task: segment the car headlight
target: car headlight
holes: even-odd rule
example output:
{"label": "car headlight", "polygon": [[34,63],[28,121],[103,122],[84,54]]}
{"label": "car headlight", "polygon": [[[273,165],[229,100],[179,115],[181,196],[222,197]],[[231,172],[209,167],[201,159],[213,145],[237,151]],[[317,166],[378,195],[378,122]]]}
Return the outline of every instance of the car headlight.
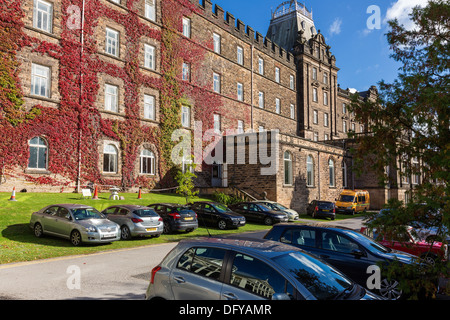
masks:
{"label": "car headlight", "polygon": [[93,226],[88,226],[90,227],[86,227],[85,230],[88,232],[97,232],[97,228]]}

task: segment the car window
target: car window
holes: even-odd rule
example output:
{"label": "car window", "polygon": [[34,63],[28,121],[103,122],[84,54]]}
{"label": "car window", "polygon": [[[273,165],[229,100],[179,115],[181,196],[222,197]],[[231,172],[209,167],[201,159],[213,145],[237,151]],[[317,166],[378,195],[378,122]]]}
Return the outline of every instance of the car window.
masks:
{"label": "car window", "polygon": [[316,234],[315,230],[304,229],[300,229],[296,228],[297,229],[289,229],[285,231],[285,232],[280,239],[280,242],[288,243],[289,244],[307,246],[311,247],[315,247],[315,240]]}
{"label": "car window", "polygon": [[105,210],[105,213],[108,214],[114,214],[117,208],[115,207],[111,207],[113,208],[109,208]]}
{"label": "car window", "polygon": [[268,299],[272,298],[273,294],[278,293],[287,293],[293,297],[294,291],[293,286],[279,273],[270,266],[263,262],[257,259],[247,255],[239,253],[237,253],[234,258],[230,282],[231,285]]}
{"label": "car window", "polygon": [[95,209],[93,208],[81,208],[77,209],[72,209],[72,213],[76,221],[77,220],[96,219],[105,219],[105,216]]}
{"label": "car window", "polygon": [[214,212],[215,211],[213,207],[211,205],[207,204],[205,204],[204,207],[204,211],[210,213]]}
{"label": "car window", "polygon": [[151,209],[138,209],[140,210],[135,210],[133,213],[141,217],[155,217],[159,215],[153,210]]}
{"label": "car window", "polygon": [[123,208],[121,208],[118,212],[117,214],[120,215],[124,216],[128,214],[128,210]]}
{"label": "car window", "polygon": [[54,206],[52,207],[51,207],[45,210],[45,214],[51,215],[55,215],[59,208],[60,207]]}
{"label": "car window", "polygon": [[239,208],[244,210],[248,210],[248,204],[241,204],[240,203]]}
{"label": "car window", "polygon": [[194,273],[199,275],[217,280],[219,279],[220,275],[225,254],[226,250],[215,248],[191,248],[182,255],[177,264],[177,268]]}
{"label": "car window", "polygon": [[253,211],[255,212],[259,211],[258,206],[254,204],[249,204],[249,211]]}
{"label": "car window", "polygon": [[57,216],[61,218],[68,219],[70,218],[70,213],[67,208],[60,207],[56,215]]}
{"label": "car window", "polygon": [[328,250],[335,251],[343,253],[350,253],[355,250],[359,249],[358,244],[352,241],[345,237],[333,232],[327,231],[322,231],[322,248]]}

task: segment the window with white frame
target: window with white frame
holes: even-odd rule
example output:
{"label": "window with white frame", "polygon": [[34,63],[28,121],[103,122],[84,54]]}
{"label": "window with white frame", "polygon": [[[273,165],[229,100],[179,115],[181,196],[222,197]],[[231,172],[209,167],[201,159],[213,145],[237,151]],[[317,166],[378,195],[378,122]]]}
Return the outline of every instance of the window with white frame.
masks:
{"label": "window with white frame", "polygon": [[145,44],[144,47],[145,54],[144,61],[144,66],[149,69],[155,70],[155,47],[147,44]]}
{"label": "window with white frame", "polygon": [[319,136],[318,132],[314,132],[313,135],[313,141],[317,142],[319,140]]}
{"label": "window with white frame", "polygon": [[237,85],[237,98],[239,101],[243,101],[244,99],[244,97],[243,84],[238,82]]}
{"label": "window with white frame", "polygon": [[41,0],[34,0],[33,26],[34,27],[43,31],[50,33],[52,33],[52,24],[53,6],[51,3]]}
{"label": "window with white frame", "polygon": [[327,127],[328,127],[329,123],[329,120],[328,113],[324,113],[324,126]]}
{"label": "window with white frame", "polygon": [[290,75],[290,89],[293,90],[295,89],[295,77],[292,75]]}
{"label": "window with white frame", "polygon": [[34,95],[49,98],[50,94],[50,68],[48,67],[32,63],[31,86],[31,94]]}
{"label": "window with white frame", "polygon": [[258,128],[259,133],[260,132],[264,132],[265,130],[264,126],[260,125]]}
{"label": "window with white frame", "polygon": [[264,60],[261,58],[259,58],[258,61],[258,70],[259,74],[264,75]]}
{"label": "window with white frame", "polygon": [[103,172],[108,173],[117,173],[118,169],[118,152],[116,147],[112,144],[107,144],[104,146],[103,155]]}
{"label": "window with white frame", "polygon": [[275,101],[276,113],[279,114],[281,113],[281,103],[279,98],[276,98]]}
{"label": "window with white frame", "polygon": [[190,68],[191,68],[189,63],[183,62],[182,69],[182,80],[186,81],[190,81],[190,75],[191,73]]}
{"label": "window with white frame", "polygon": [[221,93],[221,75],[217,73],[213,73],[213,88],[214,92],[219,93]]}
{"label": "window with white frame", "polygon": [[221,36],[219,34],[213,33],[213,38],[214,52],[220,54],[221,52]]}
{"label": "window with white frame", "polygon": [[152,21],[156,21],[156,7],[155,0],[145,0],[145,17],[150,20]]}
{"label": "window with white frame", "polygon": [[324,139],[325,141],[329,140],[329,136],[326,132],[324,135]]}
{"label": "window with white frame", "polygon": [[328,75],[328,73],[326,72],[324,72],[323,77],[323,82],[324,84],[328,84],[329,81],[327,80],[329,80]]}
{"label": "window with white frame", "polygon": [[343,121],[343,132],[346,133],[347,131],[347,122],[345,121]]}
{"label": "window with white frame", "polygon": [[186,128],[190,128],[191,126],[191,110],[189,106],[183,105],[182,104],[181,116],[181,120],[182,126]]}
{"label": "window with white frame", "polygon": [[280,83],[280,69],[277,67],[275,67],[275,81],[278,83]]}
{"label": "window with white frame", "polygon": [[360,126],[360,132],[363,133],[364,131],[364,126],[362,123]]}
{"label": "window with white frame", "polygon": [[328,105],[328,92],[323,92],[323,99],[324,101],[323,100],[324,105]]}
{"label": "window with white frame", "polygon": [[194,166],[192,158],[192,155],[188,154],[190,155],[183,155],[182,162],[182,172],[185,173],[188,171],[189,171],[192,173],[194,173]]}
{"label": "window with white frame", "polygon": [[291,119],[295,119],[295,108],[294,104],[290,104],[290,115]]}
{"label": "window with white frame", "polygon": [[219,114],[215,114],[213,115],[214,125],[214,130],[216,133],[220,133],[221,131],[221,116]]}
{"label": "window with white frame", "polygon": [[287,185],[292,185],[293,181],[293,172],[292,161],[292,157],[291,153],[286,151],[284,154],[284,184]]}
{"label": "window with white frame", "polygon": [[119,32],[114,30],[107,27],[106,30],[105,48],[105,52],[110,55],[118,57],[119,55]]}
{"label": "window with white frame", "polygon": [[314,124],[318,124],[318,112],[319,111],[315,110],[313,112],[313,122]]}
{"label": "window with white frame", "polygon": [[356,129],[355,124],[353,121],[351,124],[351,128],[352,132],[355,132]]}
{"label": "window with white frame", "polygon": [[317,88],[313,88],[313,100],[314,102],[318,102],[318,92]]}
{"label": "window with white frame", "polygon": [[313,67],[312,72],[312,76],[313,80],[317,80],[317,68]]}
{"label": "window with white frame", "polygon": [[38,169],[43,170],[47,169],[47,163],[48,147],[46,142],[43,138],[39,137],[33,137],[29,142],[29,152],[28,169]]}
{"label": "window with white frame", "polygon": [[335,168],[334,161],[331,159],[330,158],[328,163],[329,169],[329,185],[330,187],[334,187],[335,185]]}
{"label": "window with white frame", "polygon": [[192,37],[191,36],[191,20],[189,18],[185,17],[182,18],[183,30],[183,35],[188,38]]}
{"label": "window with white frame", "polygon": [[118,113],[118,87],[114,85],[106,84],[105,85],[105,110]]}
{"label": "window with white frame", "polygon": [[238,46],[237,47],[237,63],[241,65],[243,65],[244,61],[244,52],[242,47]]}
{"label": "window with white frame", "polygon": [[313,187],[314,185],[314,164],[313,157],[310,155],[308,155],[307,160],[307,186],[309,187]]}
{"label": "window with white frame", "polygon": [[244,133],[244,121],[242,120],[238,120],[237,133],[242,134],[240,133]]}
{"label": "window with white frame", "polygon": [[155,97],[150,95],[144,95],[144,118],[147,119],[151,120],[155,120]]}
{"label": "window with white frame", "polygon": [[262,92],[260,91],[258,95],[258,103],[260,108],[264,108],[264,92]]}
{"label": "window with white frame", "polygon": [[141,174],[145,174],[154,175],[155,173],[155,156],[153,152],[149,150],[145,149],[141,151],[140,156],[140,172]]}
{"label": "window with white frame", "polygon": [[342,110],[343,114],[346,114],[347,108],[346,109],[346,105],[344,102],[342,105]]}

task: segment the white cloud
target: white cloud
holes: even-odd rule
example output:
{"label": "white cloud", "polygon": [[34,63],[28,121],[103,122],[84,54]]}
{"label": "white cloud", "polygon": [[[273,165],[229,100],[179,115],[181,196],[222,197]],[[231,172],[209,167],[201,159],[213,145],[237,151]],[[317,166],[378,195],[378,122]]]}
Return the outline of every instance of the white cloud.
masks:
{"label": "white cloud", "polygon": [[336,18],[332,24],[329,29],[330,36],[332,36],[334,34],[340,34],[341,30],[342,20],[340,18]]}
{"label": "white cloud", "polygon": [[397,19],[400,25],[404,25],[405,28],[409,30],[413,29],[415,25],[413,21],[411,20],[409,15],[412,13],[412,9],[417,6],[424,7],[426,6],[429,0],[399,0],[392,5],[392,6],[388,8],[384,22],[385,23],[390,20]]}

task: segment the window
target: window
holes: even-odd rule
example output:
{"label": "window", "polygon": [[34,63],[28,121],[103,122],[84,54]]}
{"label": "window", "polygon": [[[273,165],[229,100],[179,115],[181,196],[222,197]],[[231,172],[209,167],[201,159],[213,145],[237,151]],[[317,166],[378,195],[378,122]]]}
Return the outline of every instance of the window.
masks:
{"label": "window", "polygon": [[191,248],[183,254],[177,264],[177,268],[183,270],[202,276],[213,279],[218,280],[221,272],[222,266],[226,251],[222,249],[214,248]]}
{"label": "window", "polygon": [[118,112],[118,87],[113,85],[105,84],[105,110],[107,110],[113,112]]}
{"label": "window", "polygon": [[290,75],[290,89],[293,90],[295,89],[295,79],[293,75]]}
{"label": "window", "polygon": [[315,110],[313,112],[313,122],[314,124],[318,124],[318,112],[319,111]]}
{"label": "window", "polygon": [[190,128],[191,127],[191,123],[190,108],[189,106],[182,105],[181,116],[181,120],[182,126],[186,128]]}
{"label": "window", "polygon": [[364,125],[361,124],[360,127],[360,132],[363,133],[364,131]]}
{"label": "window", "polygon": [[261,58],[259,58],[258,61],[258,70],[259,74],[264,75],[264,60]]}
{"label": "window", "polygon": [[44,170],[47,169],[47,157],[48,149],[46,141],[40,137],[33,137],[29,142],[29,150],[30,154],[29,155],[28,168],[33,169],[40,169]]}
{"label": "window", "polygon": [[419,165],[419,161],[415,156],[412,160],[412,184],[419,184],[420,182],[420,175],[419,171],[420,169]]}
{"label": "window", "polygon": [[155,70],[155,47],[151,46],[152,45],[145,44],[144,47],[145,54],[144,61],[144,65],[145,67],[150,69]]}
{"label": "window", "polygon": [[318,102],[318,93],[317,88],[313,88],[313,100],[314,102]]}
{"label": "window", "polygon": [[260,125],[258,128],[259,133],[260,132],[264,132],[265,130],[264,126]]}
{"label": "window", "polygon": [[274,269],[263,262],[257,259],[241,253],[236,253],[231,270],[231,279],[230,284],[233,286],[260,296],[270,300],[275,293],[286,293],[293,296],[293,287],[289,282]]}
{"label": "window", "polygon": [[243,84],[241,83],[237,83],[237,98],[239,101],[243,101],[244,100],[243,93]]}
{"label": "window", "polygon": [[328,84],[328,73],[324,72],[323,77],[323,82],[324,84]]}
{"label": "window", "polygon": [[34,8],[33,27],[34,27],[43,31],[50,33],[52,32],[52,18],[53,8],[52,4],[45,1],[39,0],[35,0],[34,3]]}
{"label": "window", "polygon": [[237,49],[237,63],[241,65],[243,65],[244,54],[243,49],[242,47],[238,46]]}
{"label": "window", "polygon": [[118,160],[118,154],[117,150],[115,146],[111,144],[107,144],[104,146],[103,157],[103,172],[108,173],[115,173],[119,170],[117,170]]}
{"label": "window", "polygon": [[335,185],[335,172],[334,161],[331,159],[330,158],[328,163],[329,169],[329,185],[330,187],[334,187]]}
{"label": "window", "polygon": [[237,133],[242,134],[240,133],[244,133],[244,121],[242,120],[238,120],[238,122]]}
{"label": "window", "polygon": [[182,160],[182,172],[185,173],[189,170],[192,173],[194,173],[194,167],[192,157],[192,155],[188,154],[190,155],[183,155]]}
{"label": "window", "polygon": [[144,118],[146,119],[155,120],[155,97],[150,95],[144,95]]}
{"label": "window", "polygon": [[218,53],[219,55],[221,52],[221,36],[215,33],[213,33],[213,38],[214,52]]}
{"label": "window", "polygon": [[213,88],[214,92],[219,93],[221,92],[221,75],[216,73],[213,73]]}
{"label": "window", "polygon": [[316,234],[315,230],[311,230],[305,229],[307,230],[297,229],[287,229],[280,239],[280,243],[281,242],[298,246],[304,246],[315,247],[316,239]]}
{"label": "window", "polygon": [[310,155],[308,155],[307,160],[307,186],[309,187],[313,187],[314,185],[314,164],[313,157]]}
{"label": "window", "polygon": [[191,36],[191,20],[189,18],[183,17],[182,21],[183,27],[183,35],[188,38],[192,37]]}
{"label": "window", "polygon": [[324,105],[328,105],[328,92],[324,92],[323,95],[323,99],[324,101],[323,100]]}
{"label": "window", "polygon": [[347,111],[346,106],[346,105],[344,102],[342,105],[342,110],[343,114],[346,114],[346,109]]}
{"label": "window", "polygon": [[264,108],[264,94],[263,92],[259,92],[258,97],[258,103],[260,108]]}
{"label": "window", "polygon": [[147,174],[154,175],[155,173],[155,156],[153,152],[149,150],[145,149],[141,151],[140,156],[140,173],[143,174]]}
{"label": "window", "polygon": [[275,81],[278,83],[280,83],[280,69],[277,67],[275,67]]}
{"label": "window", "polygon": [[274,109],[276,109],[276,113],[279,114],[281,113],[281,103],[279,98],[276,98],[275,100],[275,104],[276,108]]}
{"label": "window", "polygon": [[328,118],[328,113],[324,113],[324,126],[327,127],[328,127],[329,124],[327,123],[329,123]]}
{"label": "window", "polygon": [[214,130],[216,133],[220,133],[221,131],[221,116],[217,114],[214,114]]}
{"label": "window", "polygon": [[182,80],[186,81],[190,81],[190,64],[183,62],[182,71]]}
{"label": "window", "polygon": [[106,53],[117,57],[119,56],[119,32],[116,31],[106,27],[105,51]]}
{"label": "window", "polygon": [[351,124],[351,128],[352,132],[355,132],[356,128],[355,130],[355,124],[353,121]]}
{"label": "window", "polygon": [[312,76],[313,80],[317,80],[317,68],[313,67],[312,74]]}
{"label": "window", "polygon": [[343,132],[346,133],[347,131],[347,122],[345,121],[343,121]]}
{"label": "window", "polygon": [[324,139],[325,141],[329,140],[329,136],[326,132],[324,135]]}
{"label": "window", "polygon": [[318,140],[319,135],[318,132],[314,132],[313,135],[313,141],[317,142],[319,139]]}
{"label": "window", "polygon": [[145,17],[150,20],[152,21],[156,21],[156,9],[155,0],[145,0]]}
{"label": "window", "polygon": [[292,185],[293,180],[292,177],[292,157],[291,153],[287,152],[285,152],[284,155],[284,184],[287,185]]}
{"label": "window", "polygon": [[295,106],[292,104],[290,104],[290,115],[291,119],[295,119]]}
{"label": "window", "polygon": [[50,94],[50,89],[49,91],[50,83],[50,69],[51,68],[36,64],[32,64],[31,85],[31,94],[48,98]]}

